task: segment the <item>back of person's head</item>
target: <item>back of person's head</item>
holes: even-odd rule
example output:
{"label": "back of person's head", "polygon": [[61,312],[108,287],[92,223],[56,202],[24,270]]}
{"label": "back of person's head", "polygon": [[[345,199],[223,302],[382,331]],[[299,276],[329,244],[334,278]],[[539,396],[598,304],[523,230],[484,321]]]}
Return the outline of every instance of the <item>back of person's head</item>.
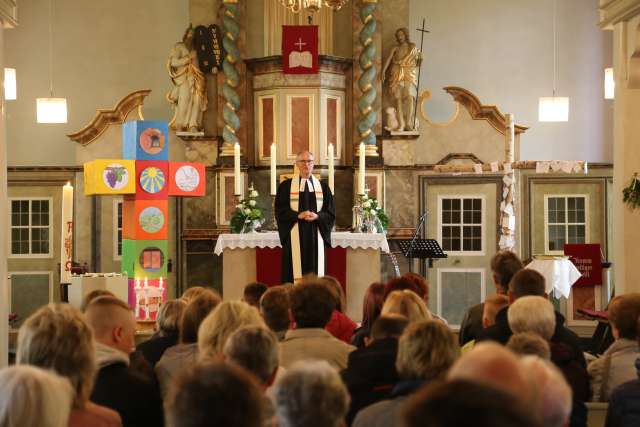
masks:
{"label": "back of person's head", "polygon": [[529,412],[524,407],[515,397],[490,386],[466,380],[452,380],[454,381],[432,383],[410,396],[403,410],[404,427],[458,427],[463,426],[486,427],[539,427],[531,419]]}
{"label": "back of person's head", "polygon": [[200,357],[216,357],[221,355],[226,341],[231,334],[243,326],[265,326],[264,322],[257,309],[242,301],[223,301],[206,317],[200,326],[198,333],[198,348]]}
{"label": "back of person's head", "polygon": [[304,361],[295,364],[283,374],[276,384],[274,392],[277,418],[279,427],[337,427],[342,425],[349,406],[350,396],[337,371],[325,361]]}
{"label": "back of person's head", "polygon": [[421,322],[415,322],[408,325],[399,339],[396,366],[397,372],[402,379],[409,380],[431,380],[443,376],[459,356],[459,348],[455,336],[441,321],[430,320]]}
{"label": "back of person's head", "polygon": [[222,351],[226,360],[234,363],[240,366],[256,376],[260,383],[264,385],[269,385],[272,381],[279,364],[279,350],[277,338],[274,333],[265,327],[261,326],[245,326],[235,331],[227,340]]}
{"label": "back of person's head", "polygon": [[371,329],[370,336],[372,340],[379,340],[389,338],[399,338],[402,334],[409,323],[407,318],[398,314],[387,314],[389,315],[380,316],[374,323]]}
{"label": "back of person's head", "polygon": [[408,272],[404,274],[403,273],[402,278],[407,279],[415,285],[418,295],[426,301],[428,301],[429,295],[428,281],[422,276],[416,273],[412,272]]}
{"label": "back of person's head", "polygon": [[210,361],[197,363],[182,370],[170,386],[165,403],[165,416],[168,427],[261,427],[263,423],[263,396],[258,384],[252,376],[244,370],[232,364]]}
{"label": "back of person's head", "polygon": [[473,381],[494,387],[516,396],[523,396],[523,390],[527,390],[528,381],[523,372],[518,358],[513,352],[494,342],[479,342],[470,351],[462,355],[452,367],[447,375],[450,380],[459,379]]}
{"label": "back of person's head", "polygon": [[7,427],[68,427],[68,421],[74,398],[74,392],[68,380],[57,375],[53,372],[31,366],[17,365],[0,370],[0,426]]}
{"label": "back of person's head", "polygon": [[533,269],[523,269],[514,274],[514,275],[509,283],[508,287],[511,300],[515,300],[524,296],[534,296],[545,297],[545,280],[543,276]]}
{"label": "back of person's head", "polygon": [[269,288],[267,284],[259,282],[252,282],[245,286],[243,293],[243,301],[250,305],[255,307],[259,307],[259,302],[261,297]]}
{"label": "back of person's head", "polygon": [[209,314],[213,310],[220,304],[221,300],[217,294],[204,288],[199,294],[190,300],[184,310],[180,324],[180,342],[185,344],[190,343],[194,343],[198,341],[198,330],[202,322]]}
{"label": "back of person's head", "polygon": [[16,359],[17,364],[31,365],[54,370],[57,374],[67,378],[70,382],[74,390],[74,406],[78,408],[84,407],[93,388],[94,376],[96,370],[93,338],[91,329],[87,324],[81,312],[77,309],[67,304],[50,304],[40,308],[25,320],[18,333],[18,343]]}
{"label": "back of person's head", "polygon": [[362,325],[367,328],[371,327],[375,321],[380,315],[384,299],[385,284],[379,282],[371,283],[365,292],[363,300],[363,306]]}
{"label": "back of person's head", "polygon": [[403,290],[399,291],[394,291],[389,294],[384,303],[381,312],[382,315],[393,314],[398,314],[404,316],[411,322],[423,321],[432,319],[432,316],[425,303],[415,292],[408,290]]}
{"label": "back of person's head", "polygon": [[412,278],[402,276],[390,279],[385,285],[384,297],[385,301],[391,293],[395,291],[399,291],[406,290],[411,291],[417,294],[421,299],[424,297],[424,293],[418,287]]}
{"label": "back of person's head", "polygon": [[519,298],[510,305],[507,313],[509,325],[513,333],[528,332],[534,332],[546,340],[550,340],[554,333],[556,324],[556,319],[554,307],[550,301],[543,297],[537,296],[525,296]]}
{"label": "back of person's head", "polygon": [[272,331],[277,332],[286,331],[289,327],[290,323],[289,312],[290,306],[289,291],[287,287],[280,285],[282,286],[274,286],[268,289],[262,296],[260,300],[260,311],[266,324]]}
{"label": "back of person's head", "polygon": [[509,300],[507,296],[502,294],[495,294],[487,297],[484,303],[483,310],[483,327],[487,328],[495,323],[496,316],[499,311],[509,305]]}
{"label": "back of person's head", "polygon": [[86,294],[82,300],[80,307],[81,312],[85,312],[88,305],[95,299],[99,297],[107,296],[116,297],[112,292],[105,289],[96,289]]}
{"label": "back of person's head", "polygon": [[129,355],[135,349],[135,337],[136,323],[132,312],[128,304],[118,298],[110,296],[103,296],[97,298],[90,302],[85,311],[86,321],[93,330],[95,340],[100,343],[119,350]]}
{"label": "back of person's head", "polygon": [[521,332],[519,333],[514,333],[508,340],[506,347],[519,355],[532,355],[537,356],[545,360],[550,360],[551,354],[549,342],[536,333],[530,332]]}
{"label": "back of person's head", "polygon": [[168,301],[161,306],[156,319],[156,324],[159,331],[164,335],[177,334],[179,331],[179,327],[182,315],[187,304],[181,298]]}
{"label": "back of person's head", "polygon": [[220,295],[213,289],[200,286],[193,286],[186,289],[182,294],[181,298],[184,302],[188,304],[191,300],[200,295],[207,292],[213,292],[220,299]]}
{"label": "back of person's head", "polygon": [[335,277],[331,276],[323,276],[318,279],[318,281],[328,287],[332,293],[334,297],[335,301],[335,309],[340,312],[343,313],[346,308],[346,297],[343,289],[339,281]]}
{"label": "back of person's head", "polygon": [[515,274],[524,268],[523,264],[516,254],[510,251],[498,251],[492,258],[490,262],[490,267],[494,277],[494,281],[499,288],[497,288],[498,293],[506,294],[508,290],[510,282]]}
{"label": "back of person's head", "polygon": [[540,421],[540,425],[547,427],[561,427],[568,424],[568,422],[572,407],[572,391],[561,371],[552,363],[535,356],[525,356],[521,361],[523,369],[530,381],[532,390],[530,394],[533,398],[531,399],[529,404],[533,406],[533,414]]}
{"label": "back of person's head", "polygon": [[333,295],[327,287],[316,281],[311,281],[292,286],[290,293],[291,313],[296,323],[296,328],[324,328],[329,321],[335,307],[335,300]]}
{"label": "back of person's head", "polygon": [[638,320],[640,316],[640,293],[629,293],[615,297],[608,306],[608,316],[611,324],[618,337],[633,340],[638,339]]}

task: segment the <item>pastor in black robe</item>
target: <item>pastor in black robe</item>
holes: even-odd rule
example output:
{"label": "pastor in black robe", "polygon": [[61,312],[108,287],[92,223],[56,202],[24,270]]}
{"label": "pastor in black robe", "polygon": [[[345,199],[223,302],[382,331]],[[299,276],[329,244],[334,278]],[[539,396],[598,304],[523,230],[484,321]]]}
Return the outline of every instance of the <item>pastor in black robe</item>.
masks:
{"label": "pastor in black robe", "polygon": [[[318,240],[318,229],[326,247],[331,245],[331,230],[335,222],[335,209],[333,197],[329,188],[325,183],[321,181],[323,196],[323,207],[318,213],[315,193],[309,191],[309,186],[305,185],[304,191],[299,192],[299,209],[297,213],[291,209],[290,200],[291,179],[287,179],[279,185],[275,202],[276,217],[282,250],[282,264],[281,277],[282,283],[294,281],[291,248],[290,233],[295,224],[298,224],[300,243],[302,274],[312,273],[317,274],[318,268]],[[318,218],[314,221],[310,222],[298,219],[298,214],[305,211],[310,211],[318,214]]]}

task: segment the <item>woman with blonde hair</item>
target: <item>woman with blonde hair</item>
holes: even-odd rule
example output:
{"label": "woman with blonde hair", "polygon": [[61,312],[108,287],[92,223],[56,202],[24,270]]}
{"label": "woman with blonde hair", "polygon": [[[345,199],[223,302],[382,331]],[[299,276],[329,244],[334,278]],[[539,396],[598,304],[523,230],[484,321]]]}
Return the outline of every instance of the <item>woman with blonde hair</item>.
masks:
{"label": "woman with blonde hair", "polygon": [[414,291],[406,290],[392,291],[387,297],[382,308],[381,315],[394,314],[398,314],[406,317],[409,321],[411,323],[419,321],[432,320],[432,316],[425,303]]}
{"label": "woman with blonde hair", "polygon": [[204,319],[198,331],[198,347],[200,359],[207,358],[214,358],[221,355],[228,337],[232,335],[238,329],[245,326],[266,326],[258,310],[254,307],[242,301],[224,301]]}
{"label": "woman with blonde hair", "polygon": [[0,370],[0,426],[7,427],[67,427],[74,396],[73,390],[69,382],[53,372],[30,366],[20,365]]}
{"label": "woman with blonde hair", "polygon": [[69,421],[69,426],[122,426],[121,420],[117,412],[89,401],[89,397],[92,391],[97,367],[95,360],[95,352],[92,332],[79,310],[67,304],[50,304],[40,308],[26,320],[19,330],[16,363],[50,369],[69,380],[74,391],[73,409]]}

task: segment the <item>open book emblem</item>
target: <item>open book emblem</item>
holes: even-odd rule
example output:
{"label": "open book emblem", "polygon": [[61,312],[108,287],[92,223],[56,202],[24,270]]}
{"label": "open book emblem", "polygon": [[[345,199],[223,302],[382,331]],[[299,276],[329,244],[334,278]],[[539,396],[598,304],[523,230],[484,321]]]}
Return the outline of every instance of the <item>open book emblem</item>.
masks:
{"label": "open book emblem", "polygon": [[312,68],[312,63],[313,61],[311,52],[307,51],[300,52],[296,51],[292,51],[289,56],[289,67],[292,68],[299,67]]}

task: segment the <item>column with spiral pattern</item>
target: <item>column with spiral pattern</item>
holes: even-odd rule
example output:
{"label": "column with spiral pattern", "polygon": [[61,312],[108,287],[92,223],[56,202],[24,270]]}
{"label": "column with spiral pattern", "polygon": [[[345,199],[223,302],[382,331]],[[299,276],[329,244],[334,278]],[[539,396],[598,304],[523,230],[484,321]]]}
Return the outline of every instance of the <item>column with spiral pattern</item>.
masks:
{"label": "column with spiral pattern", "polygon": [[361,70],[361,74],[358,83],[361,94],[358,101],[358,107],[360,112],[360,116],[357,126],[358,133],[360,137],[360,142],[364,142],[367,147],[367,153],[376,152],[376,148],[368,148],[376,146],[376,136],[373,128],[376,122],[377,116],[372,106],[376,99],[377,94],[374,84],[377,73],[374,61],[376,51],[373,41],[373,37],[376,30],[376,21],[373,15],[377,5],[377,0],[363,0],[363,4],[360,10],[360,16],[363,26],[359,34],[359,40],[363,48],[359,57],[359,65]]}
{"label": "column with spiral pattern", "polygon": [[236,65],[240,58],[240,51],[238,47],[238,37],[240,33],[240,26],[238,20],[239,9],[238,0],[223,0],[224,5],[223,14],[223,23],[224,33],[222,42],[226,53],[222,66],[224,77],[224,82],[222,86],[222,94],[226,102],[223,107],[223,119],[225,124],[223,130],[223,140],[224,142],[223,151],[232,150],[234,144],[239,141],[236,133],[240,127],[240,119],[237,112],[240,107],[240,98],[236,89],[240,82],[240,76]]}

